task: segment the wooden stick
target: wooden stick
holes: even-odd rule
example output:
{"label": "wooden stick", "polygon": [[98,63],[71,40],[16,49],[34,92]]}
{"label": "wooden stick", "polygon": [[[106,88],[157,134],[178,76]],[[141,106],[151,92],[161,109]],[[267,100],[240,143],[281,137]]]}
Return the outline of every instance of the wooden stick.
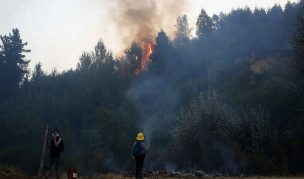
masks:
{"label": "wooden stick", "polygon": [[47,124],[46,131],[44,139],[42,152],[41,157],[40,165],[38,173],[38,178],[40,178],[42,173],[43,166],[45,154],[46,145],[47,137],[49,128],[49,124],[48,126]]}

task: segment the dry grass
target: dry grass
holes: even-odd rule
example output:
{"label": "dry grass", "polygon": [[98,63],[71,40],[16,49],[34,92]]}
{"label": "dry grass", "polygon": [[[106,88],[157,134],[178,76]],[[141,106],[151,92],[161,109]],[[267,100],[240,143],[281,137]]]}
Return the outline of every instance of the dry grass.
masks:
{"label": "dry grass", "polygon": [[27,179],[34,178],[36,177],[31,177],[26,175],[22,173],[21,172],[20,170],[15,167],[12,166],[0,165],[0,178],[3,179],[19,179],[23,178]]}

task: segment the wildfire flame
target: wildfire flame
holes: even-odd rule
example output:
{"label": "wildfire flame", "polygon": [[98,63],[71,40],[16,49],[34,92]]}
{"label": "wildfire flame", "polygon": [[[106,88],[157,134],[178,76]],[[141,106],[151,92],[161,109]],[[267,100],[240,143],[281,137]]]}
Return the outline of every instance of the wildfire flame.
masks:
{"label": "wildfire flame", "polygon": [[149,63],[153,61],[150,59],[150,55],[151,55],[153,51],[152,50],[152,44],[150,43],[148,43],[145,47],[144,49],[142,63],[141,61],[142,71],[146,71],[147,69],[148,62]]}
{"label": "wildfire flame", "polygon": [[139,74],[139,70],[137,68],[135,71],[136,76],[137,75]]}
{"label": "wildfire flame", "polygon": [[[148,59],[152,53],[152,49],[151,44],[148,44],[148,48],[149,50],[148,55]],[[152,62],[151,58],[150,61],[151,62]]]}
{"label": "wildfire flame", "polygon": [[[150,56],[152,53],[153,52],[152,45],[151,43],[147,43],[149,44],[145,45],[140,64],[141,64],[141,68],[135,70],[135,75],[138,75],[140,71],[147,71],[147,67],[148,63],[150,63],[153,61],[150,58]],[[122,57],[120,61],[120,75],[122,76],[117,76],[118,78],[126,76],[125,75],[125,65],[126,61],[124,57]],[[136,64],[138,64],[138,60],[140,61],[139,57],[137,55],[135,58]]]}

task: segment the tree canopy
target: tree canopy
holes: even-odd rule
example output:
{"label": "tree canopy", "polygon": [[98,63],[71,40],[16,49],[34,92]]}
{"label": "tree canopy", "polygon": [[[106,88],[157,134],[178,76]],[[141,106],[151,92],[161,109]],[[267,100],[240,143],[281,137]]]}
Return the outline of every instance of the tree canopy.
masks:
{"label": "tree canopy", "polygon": [[28,42],[23,43],[19,33],[19,29],[13,29],[9,35],[0,36],[2,42],[0,54],[0,91],[2,100],[11,95],[16,94],[19,88],[19,84],[21,83],[24,78],[24,75],[28,73],[28,69],[27,68],[30,61],[25,59],[25,55],[22,53],[27,53],[31,51],[31,50],[24,49]]}

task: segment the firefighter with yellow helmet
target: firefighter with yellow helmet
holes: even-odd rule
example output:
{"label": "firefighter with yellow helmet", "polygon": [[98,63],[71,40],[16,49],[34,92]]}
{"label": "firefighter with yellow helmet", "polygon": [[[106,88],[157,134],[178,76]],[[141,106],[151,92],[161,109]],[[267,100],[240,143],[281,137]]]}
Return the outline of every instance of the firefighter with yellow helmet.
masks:
{"label": "firefighter with yellow helmet", "polygon": [[134,143],[133,148],[133,155],[135,159],[136,163],[136,179],[140,179],[141,177],[141,173],[145,157],[147,151],[144,141],[143,143],[144,137],[143,133],[138,133],[137,138],[136,137],[137,141]]}

